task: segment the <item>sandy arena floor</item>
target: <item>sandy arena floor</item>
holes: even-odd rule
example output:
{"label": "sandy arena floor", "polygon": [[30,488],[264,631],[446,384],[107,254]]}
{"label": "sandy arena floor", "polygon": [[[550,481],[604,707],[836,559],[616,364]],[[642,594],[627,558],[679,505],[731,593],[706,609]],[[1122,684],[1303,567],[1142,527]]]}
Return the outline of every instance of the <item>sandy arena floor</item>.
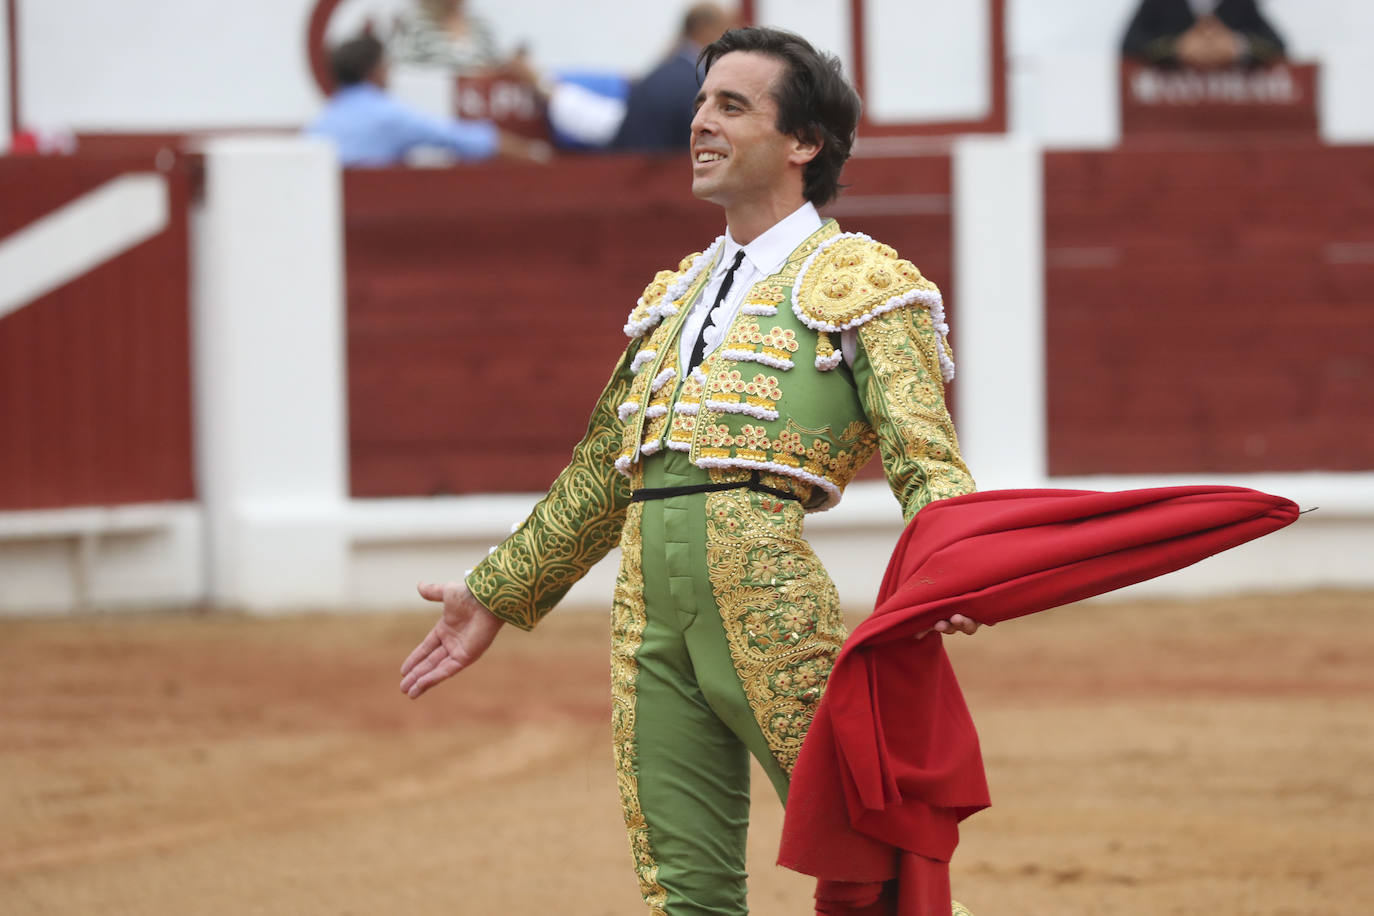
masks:
{"label": "sandy arena floor", "polygon": [[[415,703],[396,692],[398,665],[431,623],[430,613],[255,619],[232,616],[115,616],[0,622],[0,914],[200,914],[637,915],[642,912],[629,863],[610,759],[605,616],[563,611],[529,635],[508,630],[481,665]],[[982,737],[995,805],[967,822],[954,865],[954,890],[980,916],[1374,914],[1374,593],[1311,593],[1178,603],[1102,603],[1066,608],[951,641],[951,650]],[[753,913],[809,915],[810,880],[772,866],[781,811],[760,777],[751,844]]]}

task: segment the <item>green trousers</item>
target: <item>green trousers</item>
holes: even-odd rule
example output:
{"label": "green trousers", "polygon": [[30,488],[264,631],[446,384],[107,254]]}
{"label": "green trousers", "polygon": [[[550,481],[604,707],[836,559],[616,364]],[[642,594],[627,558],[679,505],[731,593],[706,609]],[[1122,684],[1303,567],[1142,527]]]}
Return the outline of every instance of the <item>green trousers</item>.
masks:
{"label": "green trousers", "polygon": [[[801,537],[801,504],[742,489],[720,493],[684,495],[632,504],[627,520],[616,597],[613,648],[616,753],[622,799],[641,888],[652,912],[674,916],[747,914],[745,853],[750,797],[750,755],[759,761],[785,803],[790,766],[843,635],[835,590]],[[709,482],[711,477],[671,450],[644,461],[642,487],[660,488]]]}
{"label": "green trousers", "polygon": [[[802,503],[741,488],[631,503],[622,538],[622,564],[617,581],[612,639],[613,726],[619,786],[635,865],[644,898],[654,916],[747,915],[745,855],[750,799],[750,755],[758,760],[785,805],[791,770],[845,633],[835,588],[802,535]],[[634,487],[674,487],[741,478],[740,472],[705,472],[672,451],[646,460]],[[763,484],[788,489],[789,482],[764,475]],[[956,901],[953,916],[969,916]]]}

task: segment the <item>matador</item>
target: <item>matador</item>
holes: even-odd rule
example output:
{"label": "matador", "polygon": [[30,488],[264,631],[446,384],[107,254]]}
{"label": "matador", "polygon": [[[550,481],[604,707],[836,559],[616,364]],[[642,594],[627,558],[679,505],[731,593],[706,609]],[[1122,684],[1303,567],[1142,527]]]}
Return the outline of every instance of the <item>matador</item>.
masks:
{"label": "matador", "polygon": [[[760,763],[785,804],[790,773],[846,632],[835,587],[803,536],[804,516],[831,507],[876,450],[907,521],[929,501],[971,492],[975,486],[959,452],[943,389],[954,373],[940,291],[890,247],[821,218],[816,208],[832,200],[858,124],[859,100],[834,59],[789,32],[752,28],[732,30],[701,53],[705,74],[692,127],[692,192],[725,208],[727,230],[709,248],[656,275],[627,318],[628,343],[568,464],[526,520],[460,583],[421,585],[424,597],[444,603],[443,617],[403,666],[402,690],[415,697],[477,659],[504,623],[531,629],[587,570],[618,544],[622,555],[613,604],[613,728],[618,782],[639,886],[652,914],[746,914],[745,848],[751,755]],[[979,624],[956,614],[934,627],[941,632],[973,632]]]}

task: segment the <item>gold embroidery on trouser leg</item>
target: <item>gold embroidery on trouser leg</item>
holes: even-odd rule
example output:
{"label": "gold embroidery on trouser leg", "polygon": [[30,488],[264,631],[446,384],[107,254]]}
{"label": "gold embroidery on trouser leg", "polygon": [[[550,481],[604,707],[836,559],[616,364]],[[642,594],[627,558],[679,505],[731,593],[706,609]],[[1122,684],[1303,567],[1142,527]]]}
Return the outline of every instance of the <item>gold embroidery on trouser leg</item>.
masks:
{"label": "gold embroidery on trouser leg", "polygon": [[613,739],[618,782],[631,850],[643,897],[654,916],[665,916],[667,892],[657,881],[658,866],[652,854],[647,823],[639,801],[636,761],[636,687],[638,675],[637,655],[647,619],[643,591],[641,524],[642,503],[632,503],[628,509],[621,543],[622,559],[614,595],[611,663]]}
{"label": "gold embroidery on trouser leg", "polygon": [[951,916],[972,916],[971,912],[963,905],[957,901],[952,901],[952,912]]}
{"label": "gold embroidery on trouser leg", "polygon": [[804,511],[799,503],[739,489],[710,494],[707,499],[707,558],[710,581],[721,614],[734,665],[756,719],[774,757],[785,772],[791,773],[835,658],[846,635],[835,587],[807,542],[801,536]]}

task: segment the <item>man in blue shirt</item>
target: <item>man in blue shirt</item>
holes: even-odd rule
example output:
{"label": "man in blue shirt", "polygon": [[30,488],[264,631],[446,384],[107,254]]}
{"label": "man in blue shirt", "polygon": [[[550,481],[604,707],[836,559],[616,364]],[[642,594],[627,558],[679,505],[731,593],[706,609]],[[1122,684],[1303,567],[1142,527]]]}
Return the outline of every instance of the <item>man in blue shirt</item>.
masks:
{"label": "man in blue shirt", "polygon": [[387,71],[383,46],[379,40],[369,35],[343,42],[331,51],[330,62],[336,88],[323,112],[306,127],[307,134],[329,138],[336,144],[341,164],[346,167],[382,167],[402,163],[409,152],[420,147],[445,149],[461,159],[478,160],[499,156],[538,162],[547,162],[551,154],[548,144],[502,131],[490,122],[435,118],[392,97],[384,91]]}

